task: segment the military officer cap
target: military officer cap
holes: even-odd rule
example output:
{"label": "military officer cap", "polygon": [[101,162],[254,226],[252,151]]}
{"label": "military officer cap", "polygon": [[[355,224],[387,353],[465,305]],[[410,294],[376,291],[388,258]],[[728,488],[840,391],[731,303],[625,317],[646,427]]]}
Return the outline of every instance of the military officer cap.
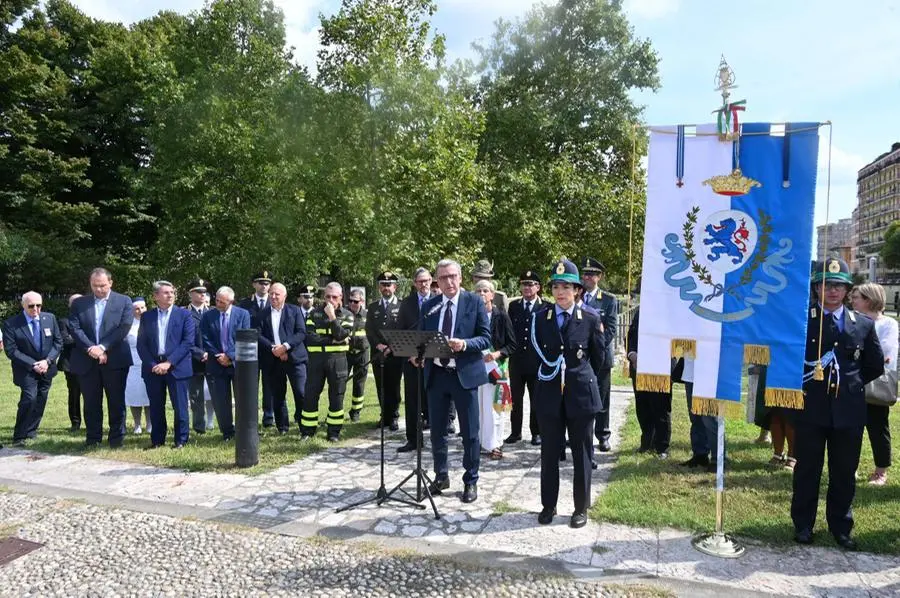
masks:
{"label": "military officer cap", "polygon": [[316,287],[312,285],[306,285],[299,288],[298,296],[303,297],[314,297],[316,291]]}
{"label": "military officer cap", "polygon": [[261,272],[257,273],[254,277],[252,282],[257,283],[255,282],[271,283],[272,281],[270,274],[267,270],[262,270]]}
{"label": "military officer cap", "polygon": [[526,270],[520,275],[519,282],[520,283],[532,282],[540,284],[541,281],[536,270]]}
{"label": "military officer cap", "polygon": [[494,277],[493,267],[491,263],[487,260],[482,259],[477,261],[472,272],[472,277],[477,278],[490,279]]}
{"label": "military officer cap", "polygon": [[812,277],[812,283],[817,284],[823,281],[833,281],[843,283],[849,287],[853,285],[852,278],[849,267],[846,262],[839,258],[835,257],[829,257],[824,262],[817,262]]}
{"label": "military officer cap", "polygon": [[391,284],[399,282],[399,276],[395,273],[391,271],[384,271],[379,275],[378,279],[378,283],[383,284]]}
{"label": "military officer cap", "polygon": [[211,286],[209,281],[205,280],[201,278],[193,279],[189,284],[188,292],[200,292],[202,293],[207,291],[207,287]]}
{"label": "military officer cap", "polygon": [[586,274],[599,274],[605,272],[605,267],[600,261],[595,259],[591,257],[586,257],[583,262],[582,268],[582,272]]}
{"label": "military officer cap", "polygon": [[561,258],[551,270],[550,281],[551,285],[555,282],[562,282],[571,283],[579,287],[583,287],[577,266],[572,262],[565,258]]}

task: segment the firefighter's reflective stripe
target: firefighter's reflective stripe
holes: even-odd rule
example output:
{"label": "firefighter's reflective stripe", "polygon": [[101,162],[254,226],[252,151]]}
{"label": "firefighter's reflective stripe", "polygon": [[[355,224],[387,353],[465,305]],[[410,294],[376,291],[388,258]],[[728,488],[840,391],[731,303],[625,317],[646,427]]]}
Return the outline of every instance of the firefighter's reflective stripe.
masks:
{"label": "firefighter's reflective stripe", "polygon": [[301,425],[305,427],[309,427],[314,428],[318,426],[318,418],[319,416],[318,411],[313,412],[305,411],[301,411]]}
{"label": "firefighter's reflective stripe", "polygon": [[326,422],[328,425],[339,426],[343,424],[344,416],[344,410],[342,409],[338,411],[329,411],[326,418]]}
{"label": "firefighter's reflective stripe", "polygon": [[363,410],[364,402],[364,397],[353,397],[351,406],[352,410],[357,411]]}
{"label": "firefighter's reflective stripe", "polygon": [[345,352],[349,351],[349,345],[343,344],[345,345],[336,345],[314,346],[308,346],[307,351],[311,353],[324,352],[328,353],[331,352]]}

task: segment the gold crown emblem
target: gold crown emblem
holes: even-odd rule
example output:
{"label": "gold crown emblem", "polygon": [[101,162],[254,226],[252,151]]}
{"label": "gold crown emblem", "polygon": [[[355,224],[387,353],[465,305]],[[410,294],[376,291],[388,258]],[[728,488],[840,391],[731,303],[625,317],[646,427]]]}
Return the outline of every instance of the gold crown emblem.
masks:
{"label": "gold crown emblem", "polygon": [[753,179],[743,176],[740,169],[736,168],[730,175],[717,175],[706,180],[701,184],[711,186],[714,192],[721,195],[730,196],[738,196],[748,194],[753,187],[762,187],[761,183]]}
{"label": "gold crown emblem", "polygon": [[268,278],[269,276],[268,271],[263,270],[263,278]]}

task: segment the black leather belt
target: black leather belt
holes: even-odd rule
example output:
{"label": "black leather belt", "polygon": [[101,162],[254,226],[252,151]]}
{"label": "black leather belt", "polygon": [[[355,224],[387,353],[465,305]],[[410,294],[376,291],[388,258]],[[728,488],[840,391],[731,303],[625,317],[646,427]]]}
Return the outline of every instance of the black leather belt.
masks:
{"label": "black leather belt", "polygon": [[456,367],[442,366],[436,364],[436,367],[448,373],[454,373],[458,370],[457,369]]}

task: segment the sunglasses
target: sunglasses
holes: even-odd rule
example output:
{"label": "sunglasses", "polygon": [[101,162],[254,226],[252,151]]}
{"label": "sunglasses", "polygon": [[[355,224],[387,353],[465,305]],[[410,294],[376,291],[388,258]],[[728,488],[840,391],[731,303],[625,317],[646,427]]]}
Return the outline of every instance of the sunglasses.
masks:
{"label": "sunglasses", "polygon": [[355,304],[362,303],[362,300],[358,300],[350,299],[349,302]]}
{"label": "sunglasses", "polygon": [[29,304],[26,306],[30,309],[37,308],[41,308],[42,306],[42,304]]}

